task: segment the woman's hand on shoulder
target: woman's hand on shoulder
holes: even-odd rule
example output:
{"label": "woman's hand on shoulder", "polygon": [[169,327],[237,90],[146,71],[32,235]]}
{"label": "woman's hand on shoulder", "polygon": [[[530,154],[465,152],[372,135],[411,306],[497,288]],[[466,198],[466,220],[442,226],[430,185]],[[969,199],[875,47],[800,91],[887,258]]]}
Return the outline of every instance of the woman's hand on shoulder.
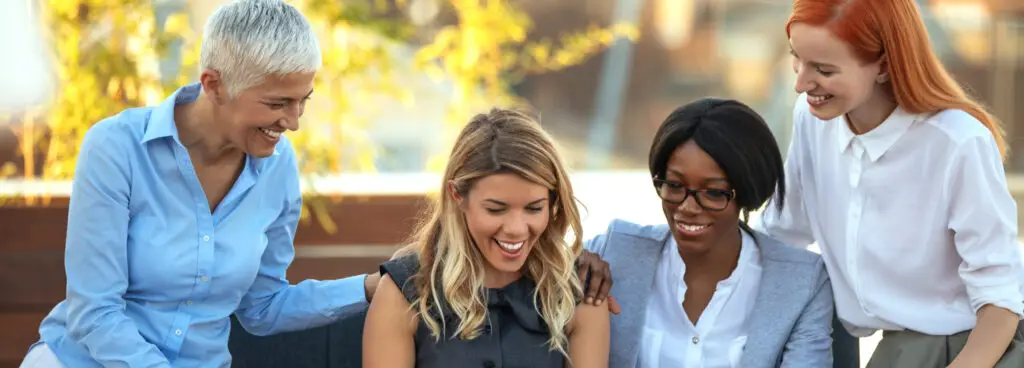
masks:
{"label": "woman's hand on shoulder", "polygon": [[609,307],[605,305],[597,305],[581,303],[576,308],[567,330],[569,341],[568,353],[572,363],[571,367],[580,368],[607,368],[608,364],[610,345],[610,315]]}
{"label": "woman's hand on shoulder", "polygon": [[578,271],[585,293],[583,303],[590,304],[596,306],[601,306],[607,298],[608,304],[608,309],[614,314],[620,314],[620,309],[618,303],[609,295],[613,282],[609,263],[605,261],[597,254],[584,249],[578,258]]}
{"label": "woman's hand on shoulder", "polygon": [[379,367],[383,368],[406,367],[415,367],[415,347],[414,336],[418,322],[417,318],[405,296],[389,275],[384,275],[378,283],[367,314],[363,335],[363,368],[370,368]]}

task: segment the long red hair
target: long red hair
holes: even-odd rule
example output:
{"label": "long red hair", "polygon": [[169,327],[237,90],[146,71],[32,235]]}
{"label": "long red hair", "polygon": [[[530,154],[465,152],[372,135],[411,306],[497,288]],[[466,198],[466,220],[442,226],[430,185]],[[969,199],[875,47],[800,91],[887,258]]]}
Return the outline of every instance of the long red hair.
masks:
{"label": "long red hair", "polygon": [[1001,154],[1005,159],[1007,151],[1004,131],[999,121],[968,95],[960,85],[952,78],[933,51],[919,10],[914,0],[795,0],[791,15],[786,24],[787,37],[792,24],[797,23],[827,27],[839,39],[849,44],[855,55],[864,62],[873,62],[884,56],[888,64],[890,81],[887,85],[899,106],[908,112],[917,114],[949,109],[960,109],[972,115],[991,131]]}

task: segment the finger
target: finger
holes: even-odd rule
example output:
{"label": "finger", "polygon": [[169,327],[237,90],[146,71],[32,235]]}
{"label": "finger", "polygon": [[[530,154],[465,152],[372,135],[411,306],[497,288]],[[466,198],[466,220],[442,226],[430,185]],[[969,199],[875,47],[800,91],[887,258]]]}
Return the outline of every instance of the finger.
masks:
{"label": "finger", "polygon": [[601,284],[606,278],[599,272],[590,267],[589,272],[589,281],[586,296],[587,294],[587,304],[600,305],[597,301],[601,286]]}
{"label": "finger", "polygon": [[586,280],[587,273],[589,269],[588,264],[586,260],[586,256],[584,255],[577,259],[577,271],[579,279],[583,282]]}
{"label": "finger", "polygon": [[621,308],[614,297],[609,295],[608,300],[608,306],[611,313],[615,315],[619,315],[621,311]]}
{"label": "finger", "polygon": [[597,295],[598,305],[605,300],[609,296],[610,290],[612,286],[612,280],[609,273],[607,271],[604,273],[605,278],[600,287]]}

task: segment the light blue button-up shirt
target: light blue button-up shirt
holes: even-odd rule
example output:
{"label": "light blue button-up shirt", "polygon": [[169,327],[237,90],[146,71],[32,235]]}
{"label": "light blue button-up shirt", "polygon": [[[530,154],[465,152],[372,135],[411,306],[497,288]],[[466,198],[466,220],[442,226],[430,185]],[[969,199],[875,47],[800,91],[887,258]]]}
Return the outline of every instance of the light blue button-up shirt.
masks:
{"label": "light blue button-up shirt", "polygon": [[174,120],[174,105],[196,101],[201,87],[195,84],[182,87],[158,106],[130,109],[100,122],[89,130],[81,146],[70,201],[66,246],[67,299],[57,305],[41,324],[39,335],[66,367],[128,366],[133,367],[208,367],[229,365],[228,339],[230,328],[229,317],[233,312],[248,331],[259,336],[326,325],[366,302],[362,276],[332,281],[309,280],[290,286],[285,273],[294,256],[293,242],[302,203],[295,152],[284,136],[272,156],[264,158],[247,157],[244,168],[227,195],[212,213],[187,151],[181,143]]}

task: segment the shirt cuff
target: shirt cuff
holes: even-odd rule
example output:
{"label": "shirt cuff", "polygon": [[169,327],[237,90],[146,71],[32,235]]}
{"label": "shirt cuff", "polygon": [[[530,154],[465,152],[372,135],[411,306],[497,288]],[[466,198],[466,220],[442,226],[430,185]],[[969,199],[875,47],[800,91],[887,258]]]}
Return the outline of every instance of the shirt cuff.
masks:
{"label": "shirt cuff", "polygon": [[1019,318],[1024,318],[1024,295],[1016,284],[1012,285],[1000,286],[993,286],[969,289],[972,310],[977,313],[979,309],[985,305],[991,305],[1006,309],[1018,315]]}
{"label": "shirt cuff", "polygon": [[358,275],[336,280],[324,281],[320,288],[322,299],[325,302],[320,311],[325,315],[334,318],[339,317],[346,308],[353,305],[366,303],[365,280],[366,274]]}

